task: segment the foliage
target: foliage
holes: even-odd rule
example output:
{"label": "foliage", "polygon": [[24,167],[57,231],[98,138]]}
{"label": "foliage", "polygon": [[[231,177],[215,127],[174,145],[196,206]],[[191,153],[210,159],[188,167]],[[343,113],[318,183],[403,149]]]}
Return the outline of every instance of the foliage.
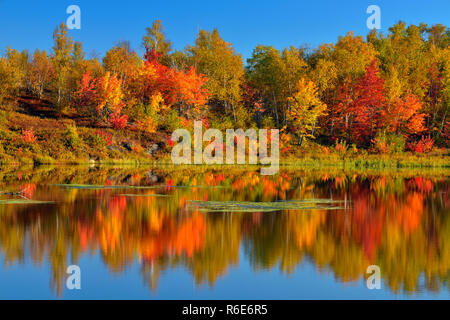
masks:
{"label": "foliage", "polygon": [[27,143],[28,144],[32,144],[36,142],[37,141],[37,137],[35,136],[33,128],[25,130],[23,130],[21,138],[23,142]]}
{"label": "foliage", "polygon": [[81,141],[80,137],[79,137],[77,129],[75,125],[69,125],[66,130],[64,134],[64,142],[67,147],[73,149],[75,149],[80,145]]}
{"label": "foliage", "polygon": [[299,137],[301,145],[304,137],[309,137],[314,138],[314,133],[318,125],[318,117],[324,115],[327,107],[326,105],[322,103],[318,96],[318,90],[315,84],[311,81],[301,79],[296,86],[296,92],[293,97],[287,98],[290,106],[288,118],[295,134]]}
{"label": "foliage", "polygon": [[105,147],[113,145],[112,144],[112,134],[108,132],[106,132],[102,130],[97,130],[94,134],[89,137],[91,141],[89,141],[92,146],[97,148],[102,149]]}
{"label": "foliage", "polygon": [[[303,142],[314,139],[329,150],[343,141],[354,149],[353,154],[367,155],[369,151],[384,154],[402,153],[405,141],[409,142],[406,149],[418,153],[428,152],[433,148],[448,148],[450,133],[449,117],[450,107],[450,30],[444,25],[407,25],[401,21],[389,28],[387,34],[371,31],[366,40],[350,31],[335,43],[319,45],[317,49],[290,46],[279,50],[269,45],[256,45],[244,68],[241,54],[215,30],[199,30],[194,43],[181,51],[172,51],[172,44],[166,37],[161,20],[156,20],[141,39],[146,53],[140,57],[127,41],[117,43],[101,57],[86,58],[82,43],[73,40],[66,25],[61,23],[53,33],[53,46],[50,52],[37,49],[31,54],[8,47],[0,59],[0,108],[31,116],[20,121],[11,116],[1,124],[3,154],[14,158],[21,147],[22,159],[30,158],[31,146],[20,145],[22,133],[30,127],[39,128],[38,122],[47,125],[47,131],[39,130],[40,137],[56,139],[45,145],[48,158],[71,158],[71,153],[86,152],[84,144],[77,144],[76,132],[85,137],[98,128],[113,128],[124,141],[132,133],[141,145],[150,145],[180,127],[191,129],[194,120],[206,119],[211,127],[220,129],[237,128],[277,128],[281,130],[284,154],[299,155],[305,150]],[[74,128],[66,128],[63,118],[74,120]],[[35,141],[36,153],[40,143]]]}
{"label": "foliage", "polygon": [[430,136],[423,136],[420,140],[416,142],[412,142],[407,145],[407,148],[411,151],[418,153],[429,153],[433,148],[435,142],[434,141]]}
{"label": "foliage", "polygon": [[387,154],[402,153],[405,148],[405,139],[402,135],[390,133],[388,133],[384,130],[380,130],[377,134],[373,141],[373,150],[381,154]]}

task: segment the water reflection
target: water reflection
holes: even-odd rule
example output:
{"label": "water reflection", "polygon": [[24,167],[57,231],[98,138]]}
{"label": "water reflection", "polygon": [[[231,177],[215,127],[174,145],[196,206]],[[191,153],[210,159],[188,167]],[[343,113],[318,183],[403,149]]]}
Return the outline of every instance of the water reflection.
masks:
{"label": "water reflection", "polygon": [[[54,204],[30,205],[0,205],[0,250],[5,268],[31,259],[36,266],[48,262],[52,265],[51,285],[58,296],[63,292],[67,266],[76,263],[84,254],[100,252],[104,263],[110,271],[122,276],[129,267],[138,260],[143,280],[151,290],[157,291],[162,272],[181,266],[189,270],[197,285],[207,284],[212,286],[234,266],[239,266],[239,252],[243,249],[248,260],[255,271],[263,269],[288,274],[294,273],[304,259],[312,261],[318,270],[327,269],[334,273],[336,281],[345,282],[355,281],[365,275],[367,266],[375,264],[380,266],[386,284],[392,292],[412,292],[448,290],[450,258],[449,178],[441,172],[421,173],[410,172],[372,173],[345,172],[337,170],[315,171],[284,169],[276,177],[260,176],[258,170],[233,169],[224,174],[221,170],[162,168],[157,169],[73,168],[2,169],[0,175],[0,190],[21,191],[24,197],[37,200],[53,200]],[[286,211],[271,213],[207,213],[188,210],[186,204],[188,200],[269,201],[320,198],[343,200],[346,209],[329,211],[321,210]],[[69,188],[56,184],[79,184],[101,186],[158,186],[146,189],[129,189],[89,187]],[[2,195],[0,199],[10,199],[14,196]]]}

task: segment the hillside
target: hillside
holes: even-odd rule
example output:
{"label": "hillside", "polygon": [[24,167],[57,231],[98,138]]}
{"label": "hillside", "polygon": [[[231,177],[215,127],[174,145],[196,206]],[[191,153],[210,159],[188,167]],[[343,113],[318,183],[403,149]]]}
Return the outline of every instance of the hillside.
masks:
{"label": "hillside", "polygon": [[86,163],[94,161],[149,162],[156,160],[163,153],[160,149],[165,147],[165,133],[150,134],[133,128],[132,124],[125,129],[117,130],[100,125],[88,117],[83,117],[72,111],[57,112],[52,104],[46,100],[41,100],[24,95],[13,101],[8,101],[0,106],[0,163],[34,163],[38,164],[61,163]]}

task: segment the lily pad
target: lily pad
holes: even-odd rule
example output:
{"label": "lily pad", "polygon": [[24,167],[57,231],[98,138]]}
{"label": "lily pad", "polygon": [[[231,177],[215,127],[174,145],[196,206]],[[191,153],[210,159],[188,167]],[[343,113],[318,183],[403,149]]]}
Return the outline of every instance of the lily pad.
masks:
{"label": "lily pad", "polygon": [[40,201],[36,200],[18,199],[2,199],[4,200],[0,200],[0,205],[27,205],[32,204],[30,205],[41,204],[48,204],[55,203],[52,201]]}
{"label": "lily pad", "polygon": [[196,209],[203,212],[271,212],[287,210],[334,210],[345,209],[338,205],[344,202],[340,201],[328,199],[306,199],[304,200],[278,201],[274,202],[250,202],[228,201],[204,201],[194,200],[188,201],[187,209]]}

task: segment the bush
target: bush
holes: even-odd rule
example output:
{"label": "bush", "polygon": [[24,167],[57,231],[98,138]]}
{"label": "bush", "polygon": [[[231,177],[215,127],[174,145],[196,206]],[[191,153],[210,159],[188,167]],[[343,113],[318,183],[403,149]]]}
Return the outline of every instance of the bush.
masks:
{"label": "bush", "polygon": [[112,145],[112,137],[111,133],[104,132],[103,130],[97,130],[95,134],[89,136],[88,139],[88,143],[93,147],[99,149],[103,149],[108,146]]}
{"label": "bush", "polygon": [[166,115],[162,120],[160,124],[160,129],[164,129],[167,131],[172,132],[179,128],[181,128],[181,119],[179,115],[177,110],[172,109],[168,111]]}
{"label": "bush", "polygon": [[429,136],[427,137],[423,136],[418,142],[414,142],[408,143],[407,148],[409,150],[413,152],[420,153],[427,153],[431,151],[432,151],[434,144],[434,140]]}
{"label": "bush", "polygon": [[347,144],[345,140],[339,141],[341,140],[337,140],[335,146],[335,150],[339,155],[343,157],[347,152],[348,148]]}
{"label": "bush", "polygon": [[386,131],[379,131],[375,138],[372,140],[373,146],[373,151],[382,154],[387,154],[402,153],[405,147],[405,138],[401,135],[390,133],[386,133]]}
{"label": "bush", "polygon": [[270,129],[275,128],[275,123],[272,117],[270,116],[263,116],[261,123],[261,128],[266,128]]}
{"label": "bush", "polygon": [[24,143],[30,144],[34,144],[37,140],[36,136],[34,135],[34,131],[31,127],[31,129],[24,130],[23,129],[21,138]]}
{"label": "bush", "polygon": [[117,129],[124,129],[126,126],[128,122],[128,116],[126,115],[121,115],[118,113],[111,113],[109,120],[110,124],[111,124],[112,128]]}
{"label": "bush", "polygon": [[76,126],[72,125],[68,125],[64,134],[64,144],[65,146],[70,148],[75,149],[79,146],[81,141],[78,134]]}

